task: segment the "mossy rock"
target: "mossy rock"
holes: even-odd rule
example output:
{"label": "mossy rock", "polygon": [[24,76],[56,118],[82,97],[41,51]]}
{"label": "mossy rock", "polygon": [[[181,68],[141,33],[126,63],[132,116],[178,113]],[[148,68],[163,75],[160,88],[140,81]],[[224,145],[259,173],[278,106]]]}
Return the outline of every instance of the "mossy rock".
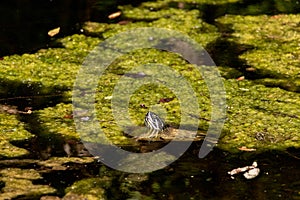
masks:
{"label": "mossy rock", "polygon": [[227,91],[227,103],[228,109],[227,113],[228,119],[225,124],[222,135],[219,141],[218,147],[224,150],[235,152],[239,152],[238,148],[245,147],[249,149],[255,149],[259,152],[271,150],[284,150],[288,148],[300,148],[300,109],[300,95],[297,93],[290,92],[277,88],[268,88],[262,85],[256,85],[248,81],[242,81],[230,80],[225,82]]}
{"label": "mossy rock", "polygon": [[257,76],[256,82],[268,85],[269,86],[281,87],[291,91],[300,91],[300,80],[298,59],[300,55],[299,43],[300,33],[298,26],[300,22],[300,15],[286,15],[266,16],[268,15],[253,16],[227,15],[216,20],[218,21],[222,30],[229,33],[228,41],[229,41],[237,45],[247,47],[239,57],[252,72],[255,73],[254,77]]}
{"label": "mossy rock", "polygon": [[42,178],[38,172],[33,169],[8,168],[0,170],[0,174],[1,174],[0,180],[4,182],[5,183],[5,187],[1,190],[0,198],[3,199],[12,199],[20,197],[24,198],[25,197],[28,199],[36,199],[44,195],[48,194],[52,194],[56,192],[57,191],[53,188],[47,185],[43,185],[33,184],[32,181],[35,180],[40,179]]}
{"label": "mossy rock", "polygon": [[18,120],[17,115],[13,115],[5,113],[0,113],[0,133],[1,131],[0,138],[0,157],[18,157],[28,155],[29,153],[26,149],[17,147],[10,143],[13,142],[20,142],[25,141],[30,139],[35,136],[33,135],[25,129],[24,124],[24,123]]}

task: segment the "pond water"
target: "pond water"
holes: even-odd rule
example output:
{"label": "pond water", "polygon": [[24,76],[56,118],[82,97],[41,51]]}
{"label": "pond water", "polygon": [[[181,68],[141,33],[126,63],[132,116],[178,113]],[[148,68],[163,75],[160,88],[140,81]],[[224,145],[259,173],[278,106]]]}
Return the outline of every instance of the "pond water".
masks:
{"label": "pond water", "polygon": [[[151,173],[141,174],[132,174],[119,171],[107,167],[101,163],[96,161],[84,164],[68,162],[63,165],[68,169],[60,168],[50,170],[39,164],[30,163],[30,159],[21,161],[13,160],[4,160],[0,161],[1,169],[19,167],[25,169],[29,169],[33,167],[42,174],[42,178],[32,182],[36,184],[50,185],[57,190],[54,196],[64,196],[70,186],[75,187],[73,183],[77,181],[81,181],[81,187],[77,188],[78,191],[93,190],[105,187],[107,199],[183,199],[238,199],[300,199],[300,172],[299,168],[300,162],[300,152],[293,150],[282,152],[272,151],[257,155],[255,152],[243,152],[237,155],[233,155],[227,152],[216,150],[212,151],[208,156],[202,159],[198,159],[198,152],[202,142],[195,142],[181,158],[165,168]],[[236,175],[230,176],[228,172],[237,168],[252,165],[253,161],[256,161],[260,170],[259,175],[253,179],[246,179],[241,173]],[[24,197],[24,199],[39,199],[35,197]],[[145,144],[151,149],[152,143]]]}
{"label": "pond water", "polygon": [[[41,1],[35,0],[29,2],[20,0],[14,0],[7,2],[0,2],[1,13],[0,22],[2,25],[0,33],[0,42],[1,46],[0,55],[4,55],[16,53],[32,52],[40,48],[46,48],[52,40],[48,36],[47,32],[57,27],[61,27],[60,36],[76,33],[80,33],[82,23],[88,20],[102,22],[114,22],[114,20],[109,20],[107,16],[118,9],[117,6],[130,4],[134,6],[138,5],[145,1],[122,1],[114,0],[110,1],[84,0],[75,0],[77,1],[65,0],[60,1],[56,0]],[[200,6],[196,4],[186,4],[185,9],[198,9],[203,11],[203,18],[210,23],[214,23],[214,19],[225,14],[235,14],[250,15],[267,14],[269,15],[283,13],[298,13],[300,9],[300,3],[296,0],[283,1],[279,0],[266,0],[262,1],[249,1],[225,3],[219,4],[215,3],[209,4],[204,3]]]}
{"label": "pond water", "polygon": [[[208,154],[204,159],[198,159],[198,153],[201,145],[199,141],[194,142],[186,153],[175,162],[163,169],[145,174],[130,174],[111,169],[96,160],[88,162],[80,161],[76,162],[72,161],[50,167],[41,161],[53,157],[66,157],[66,149],[56,149],[53,155],[42,157],[41,152],[46,150],[41,146],[45,143],[37,137],[30,141],[15,143],[16,146],[23,147],[29,150],[31,154],[20,159],[0,159],[0,170],[12,168],[33,169],[39,172],[41,178],[32,182],[37,185],[41,184],[53,187],[56,191],[48,194],[58,197],[62,197],[69,191],[82,189],[100,191],[104,188],[107,199],[166,199],[170,200],[177,199],[225,199],[300,199],[300,149],[289,149],[285,151],[270,151],[258,154],[254,151],[244,151],[234,154],[216,149]],[[68,35],[81,32],[81,24],[89,20],[113,23],[115,21],[107,19],[107,15],[116,10],[121,1],[66,1],[45,1],[41,5],[39,1],[27,2],[14,0],[9,3],[0,3],[1,22],[5,28],[1,30],[0,40],[3,47],[0,51],[1,56],[17,53],[32,52],[40,48],[47,48],[52,39],[47,36],[48,31],[56,27],[62,27],[61,36]],[[299,11],[299,3],[292,6],[295,1],[286,1],[286,7],[281,1],[245,1],[237,4],[231,3],[220,5],[206,5],[198,9],[205,11],[203,16],[207,22],[213,23],[214,19],[225,14],[237,14],[243,10],[244,14],[261,14],[294,13]],[[251,166],[254,161],[258,162],[259,175],[253,179],[248,180],[240,173],[231,177],[227,172],[240,167]],[[32,104],[30,98],[11,98],[0,104],[16,105],[21,111],[28,103]],[[54,95],[40,100],[34,106],[38,109],[54,105],[62,101]],[[33,196],[20,195],[14,199],[39,199],[41,195]],[[158,144],[150,142],[142,145],[149,149]],[[18,118],[28,124],[27,116]],[[6,186],[5,182],[0,181],[0,190]],[[71,187],[79,180],[82,185]],[[129,1],[134,6],[140,3]],[[122,1],[122,4],[128,4],[128,1]],[[264,5],[262,9],[257,9],[260,5]],[[9,19],[10,14],[15,16]],[[190,6],[191,9],[198,6]]]}

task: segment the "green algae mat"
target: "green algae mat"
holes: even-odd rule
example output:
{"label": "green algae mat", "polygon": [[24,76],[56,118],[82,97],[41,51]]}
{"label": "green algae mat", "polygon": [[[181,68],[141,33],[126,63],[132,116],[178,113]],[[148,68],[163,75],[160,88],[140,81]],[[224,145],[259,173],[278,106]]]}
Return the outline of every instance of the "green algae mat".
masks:
{"label": "green algae mat", "polygon": [[[227,100],[227,119],[224,126],[223,132],[219,141],[218,147],[231,152],[238,152],[240,147],[245,147],[254,149],[261,152],[271,150],[283,150],[290,147],[298,148],[300,144],[299,139],[300,121],[299,117],[300,95],[296,93],[290,92],[277,88],[268,88],[262,85],[258,85],[248,81],[224,80],[226,88]],[[57,135],[60,139],[69,137],[79,140],[80,138],[76,133],[75,127],[72,120],[65,117],[69,115],[72,108],[72,104],[60,104],[52,108],[47,108],[36,113],[43,128],[40,132],[46,138],[50,137],[54,139]],[[116,144],[121,145],[126,145],[133,144],[131,138],[125,135],[122,131],[116,128],[112,116],[99,114],[101,117],[102,124],[107,132],[108,137]],[[209,115],[200,119],[199,132],[199,137],[206,130],[209,124]],[[143,125],[143,117],[146,113],[146,109],[136,108],[140,110],[137,115],[132,114],[138,125]],[[166,118],[166,123],[170,124],[175,127],[178,123],[178,117],[171,116]],[[163,104],[171,110],[175,102],[171,101]],[[210,101],[200,104],[207,107],[210,107]]]}
{"label": "green algae mat", "polygon": [[[2,192],[0,198],[15,198],[22,196],[37,198],[44,195],[57,194],[56,188],[43,184],[35,184],[40,179],[42,174],[52,170],[62,171],[67,170],[70,163],[84,164],[94,162],[92,157],[72,159],[80,155],[91,156],[83,153],[84,148],[80,143],[82,138],[76,131],[73,117],[72,92],[77,73],[88,54],[101,42],[124,31],[142,27],[165,28],[182,32],[200,44],[212,55],[219,69],[226,91],[226,120],[216,148],[234,154],[243,151],[254,151],[259,154],[273,150],[283,151],[300,147],[300,64],[299,30],[300,14],[290,14],[266,15],[260,12],[250,16],[259,4],[242,9],[247,14],[225,13],[211,22],[207,22],[205,9],[213,7],[223,10],[227,5],[229,11],[243,2],[235,0],[213,1],[206,0],[192,1],[163,0],[155,2],[143,2],[139,6],[125,5],[119,7],[122,13],[119,23],[109,23],[87,22],[83,25],[83,34],[76,34],[56,39],[49,48],[26,54],[5,56],[0,62],[0,157],[1,161],[23,159],[25,161],[18,167],[0,169],[0,185]],[[130,74],[126,73],[141,64],[157,63],[169,66],[188,80],[196,95],[200,110],[200,115],[197,135],[200,141],[205,135],[210,124],[212,105],[209,91],[203,78],[190,63],[173,53],[151,49],[143,49],[128,53],[112,63],[99,80],[97,90],[95,106],[100,126],[113,144],[137,148],[140,142],[129,136],[119,127],[112,113],[111,97],[115,86],[123,75],[133,79],[139,79],[145,75],[138,72]],[[121,115],[127,114],[136,126],[144,126],[144,116],[150,108],[159,113],[174,132],[179,127],[180,121],[180,102],[174,93],[162,84],[146,84],[133,94],[128,105],[128,113],[117,113]],[[105,190],[110,187],[112,179],[106,177],[82,180],[66,187],[65,195],[71,198],[105,199]],[[12,107],[9,99],[13,99],[13,105],[19,98],[23,102],[30,102],[31,112],[16,109],[13,113],[4,107]],[[36,170],[22,168],[34,165],[40,167]],[[285,11],[282,5],[276,1],[276,8]],[[85,142],[95,142],[96,134]],[[31,159],[36,156],[44,161]],[[124,192],[131,192],[125,185]],[[95,190],[95,184],[102,185]],[[134,194],[145,198],[141,193]],[[23,109],[24,105],[19,105],[19,109]],[[131,177],[137,182],[136,177]]]}
{"label": "green algae mat", "polygon": [[275,86],[284,88],[291,91],[295,91],[299,92],[300,80],[299,70],[300,72],[299,61],[300,52],[299,49],[299,37],[300,37],[298,24],[300,20],[299,15],[284,15],[268,16],[264,15],[260,16],[245,16],[227,15],[217,20],[220,24],[220,27],[226,32],[230,32],[227,40],[236,43],[236,45],[244,46],[248,50],[239,55],[239,58],[244,61],[245,68],[257,74],[261,78],[255,81],[268,86]]}
{"label": "green algae mat", "polygon": [[[216,19],[216,25],[208,24],[201,19],[202,11],[181,9],[165,6],[176,1],[161,1],[160,4],[144,3],[138,7],[122,6],[123,18],[131,22],[124,25],[89,22],[84,25],[85,33],[91,36],[75,35],[57,39],[54,46],[48,49],[41,49],[37,53],[7,56],[1,61],[1,97],[15,97],[30,94],[34,96],[52,95],[60,98],[61,103],[55,106],[34,111],[28,121],[33,124],[38,122],[39,126],[32,125],[28,130],[38,134],[42,138],[55,138],[52,142],[60,145],[65,141],[71,139],[79,140],[73,125],[71,100],[70,96],[76,75],[87,54],[104,39],[129,29],[147,26],[160,28],[164,27],[176,30],[180,30],[210,50],[220,40],[239,45],[245,48],[240,55],[233,55],[244,61],[243,66],[235,66],[233,62],[228,65],[220,65],[220,73],[225,76],[229,73],[236,78],[245,74],[253,72],[260,75],[256,79],[237,81],[229,79],[223,79],[226,86],[228,109],[228,118],[220,142],[219,147],[227,150],[236,148],[247,144],[251,148],[258,147],[264,149],[272,148],[279,149],[298,146],[299,114],[299,94],[289,91],[298,91],[299,74],[297,58],[299,53],[298,43],[299,31],[297,27],[299,15],[253,16],[229,15]],[[193,70],[192,66],[178,56],[170,53],[153,50],[139,50],[123,56],[109,68],[99,81],[99,91],[96,106],[101,124],[113,142],[120,145],[127,145],[132,144],[115,122],[111,113],[110,100],[111,92],[120,77],[136,65],[154,62],[169,65],[187,78],[192,85],[197,94],[201,115],[199,130],[201,134],[206,131],[209,124],[211,107],[210,97],[203,78]],[[178,127],[180,119],[178,99],[166,88],[154,85],[149,85],[142,88],[133,97],[129,107],[131,118],[135,125],[143,126],[143,118],[147,110],[140,105],[158,105],[169,111],[166,117],[167,123],[174,127]],[[273,93],[280,96],[282,100],[266,98]],[[254,135],[259,133],[267,135],[260,140]],[[267,109],[263,106],[263,102],[275,105]],[[237,87],[242,83],[247,86],[244,90]],[[171,99],[171,102],[159,102],[163,98]],[[233,107],[229,103],[244,102]],[[3,139],[4,143],[10,145],[9,139]],[[2,119],[15,117],[7,114]],[[244,116],[249,116],[249,121],[247,124]],[[41,100],[40,104],[48,104]],[[147,99],[140,94],[147,95]],[[294,123],[287,123],[290,119]],[[250,96],[238,96],[246,94]]]}
{"label": "green algae mat", "polygon": [[10,142],[14,142],[28,140],[33,137],[34,137],[34,135],[27,131],[24,126],[24,123],[19,121],[17,117],[14,115],[10,115],[6,113],[0,113],[0,125],[1,135],[0,134],[1,141],[1,147],[0,156],[1,158],[6,157],[8,158],[13,157],[17,157],[27,155],[30,153],[25,149],[16,147]]}

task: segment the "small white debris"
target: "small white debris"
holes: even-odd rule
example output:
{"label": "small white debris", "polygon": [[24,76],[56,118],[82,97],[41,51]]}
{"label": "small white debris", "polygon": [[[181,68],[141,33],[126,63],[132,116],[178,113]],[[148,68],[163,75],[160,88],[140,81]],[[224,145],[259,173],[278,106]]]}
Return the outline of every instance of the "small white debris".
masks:
{"label": "small white debris", "polygon": [[257,162],[254,161],[252,165],[234,169],[228,172],[229,175],[231,175],[231,178],[234,179],[233,175],[238,174],[244,172],[246,173],[243,174],[246,179],[252,179],[259,175],[260,169],[256,167],[258,166]]}
{"label": "small white debris", "polygon": [[245,91],[245,92],[250,90],[247,88],[239,88],[240,91]]}
{"label": "small white debris", "polygon": [[103,98],[106,100],[111,100],[112,98],[112,96],[107,96]]}
{"label": "small white debris", "polygon": [[82,117],[80,118],[82,122],[83,121],[89,121],[90,119],[90,117],[86,116],[87,117]]}
{"label": "small white debris", "polygon": [[259,175],[260,171],[260,169],[258,168],[254,168],[244,173],[243,176],[247,179],[252,179]]}
{"label": "small white debris", "polygon": [[252,167],[256,168],[258,165],[256,161],[254,161],[252,165]]}

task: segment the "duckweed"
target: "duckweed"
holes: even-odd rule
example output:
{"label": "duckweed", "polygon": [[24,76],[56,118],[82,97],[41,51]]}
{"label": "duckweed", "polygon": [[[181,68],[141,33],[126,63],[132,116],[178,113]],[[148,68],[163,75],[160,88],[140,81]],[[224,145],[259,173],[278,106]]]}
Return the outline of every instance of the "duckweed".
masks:
{"label": "duckweed", "polygon": [[[72,116],[72,107],[69,103],[75,77],[82,63],[91,50],[104,40],[126,30],[142,27],[155,27],[181,31],[209,50],[214,47],[214,43],[221,38],[232,44],[237,44],[244,48],[240,55],[232,55],[243,61],[244,66],[233,66],[229,69],[225,66],[218,67],[225,78],[243,76],[249,67],[258,77],[251,81],[224,80],[227,87],[228,111],[228,118],[219,147],[225,149],[235,149],[239,146],[246,145],[257,148],[286,148],[290,146],[297,146],[298,136],[299,98],[298,93],[291,93],[274,87],[279,87],[293,91],[299,91],[299,67],[297,62],[299,55],[299,15],[277,15],[273,16],[261,15],[255,16],[227,15],[217,19],[217,26],[204,22],[202,9],[183,9],[176,3],[180,2],[197,5],[213,5],[242,3],[236,0],[215,1],[205,0],[188,1],[167,0],[155,2],[142,2],[139,7],[123,6],[118,7],[122,10],[122,20],[129,22],[125,25],[88,22],[83,27],[85,33],[94,37],[77,34],[56,40],[55,46],[29,54],[6,56],[0,63],[0,92],[1,96],[17,96],[27,94],[37,94],[41,95],[58,94],[66,97],[55,106],[34,111],[30,123],[38,122],[37,127],[31,127],[35,133],[46,139],[52,138],[54,143],[58,140],[80,140],[80,136],[76,132]],[[206,131],[209,125],[211,108],[210,96],[204,79],[194,66],[188,63],[177,54],[151,49],[143,49],[138,51],[134,51],[120,57],[113,63],[99,79],[96,98],[97,118],[106,135],[116,144],[132,144],[124,132],[118,125],[112,113],[113,108],[110,100],[114,97],[113,89],[121,78],[128,76],[128,72],[135,74],[141,73],[133,69],[138,66],[153,63],[169,66],[183,77],[190,84],[196,95],[200,109],[199,130]],[[131,125],[142,126],[145,113],[150,109],[158,108],[164,111],[166,122],[172,126],[178,127],[180,123],[180,102],[173,91],[162,84],[159,79],[154,83],[144,85],[131,95],[127,113],[131,120]],[[10,144],[11,137],[18,137],[10,131],[2,142],[6,157],[9,153],[8,149],[14,148],[19,149]],[[265,140],[256,140],[256,134],[265,136]],[[121,97],[117,100],[121,103],[126,100]],[[19,155],[25,155],[27,151],[23,150]],[[116,110],[117,115],[126,115]],[[13,127],[19,127],[18,120]],[[140,77],[128,77],[135,80]],[[86,99],[86,103],[90,103],[91,99]],[[11,130],[16,129],[6,125]],[[183,92],[187,88],[180,88]],[[269,88],[264,86],[271,86],[275,88]]]}
{"label": "duckweed", "polygon": [[5,186],[6,187],[2,188],[2,193],[0,194],[0,198],[3,199],[12,199],[24,196],[30,197],[31,199],[35,199],[41,197],[42,195],[55,193],[56,191],[55,189],[47,185],[43,185],[33,184],[31,181],[36,180],[41,178],[40,174],[36,171],[32,169],[6,168],[8,169],[4,169],[0,170],[1,177],[0,180],[5,182]]}
{"label": "duckweed", "polygon": [[23,123],[18,120],[16,115],[12,115],[4,113],[0,113],[0,144],[1,142],[0,149],[0,157],[17,157],[22,156],[30,154],[29,153],[26,149],[20,148],[13,145],[9,142],[24,141],[28,140],[31,138],[35,136],[33,135],[26,130],[25,127],[24,123]]}
{"label": "duckweed", "polygon": [[167,9],[160,9],[150,12],[148,8],[134,8],[133,10],[126,6],[121,8],[124,13],[124,17],[128,20],[138,21],[133,23],[129,23],[125,25],[114,24],[110,24],[94,23],[89,22],[85,24],[84,29],[87,33],[87,34],[105,38],[111,37],[117,34],[131,29],[145,27],[149,27],[166,28],[172,30],[176,30],[186,34],[196,41],[204,47],[218,38],[219,34],[217,31],[216,27],[204,22],[201,18],[201,13],[197,10],[192,10],[190,11],[171,8]]}
{"label": "duckweed", "polygon": [[[96,38],[87,37],[83,35],[74,35],[62,39],[59,41],[62,47],[43,49],[39,50],[37,53],[29,54],[5,56],[0,64],[1,69],[0,78],[0,96],[8,96],[31,95],[42,95],[63,93],[68,90],[71,90],[78,70],[84,59],[92,48],[96,46],[101,41]],[[14,90],[9,89],[14,87]]]}
{"label": "duckweed", "polygon": [[300,95],[296,93],[288,92],[278,88],[268,88],[262,85],[254,84],[248,81],[240,81],[232,80],[226,82],[228,114],[228,119],[224,127],[223,133],[218,145],[219,148],[233,152],[237,152],[239,148],[244,146],[248,148],[253,148],[260,152],[272,149],[281,150],[291,147],[299,148],[300,140],[299,129],[300,131],[300,112],[299,108],[300,104]]}
{"label": "duckweed", "polygon": [[244,61],[247,67],[252,67],[259,79],[255,81],[270,86],[277,86],[292,91],[299,91],[299,86],[300,79],[298,62],[300,54],[299,44],[300,34],[298,26],[300,19],[299,15],[285,15],[265,16],[267,15],[255,16],[227,15],[216,20],[223,25],[219,25],[230,33],[228,40],[237,44],[246,46],[248,50],[241,54],[239,58]]}
{"label": "duckweed", "polygon": [[[77,144],[83,139],[87,142],[97,142],[102,135],[97,133],[90,137],[83,138],[75,130],[71,100],[73,85],[78,71],[88,54],[102,41],[121,32],[142,27],[154,27],[180,31],[195,40],[210,52],[215,53],[219,41],[225,41],[217,57],[226,62],[220,62],[218,67],[222,75],[226,90],[227,119],[217,145],[219,149],[233,153],[240,152],[239,148],[252,149],[259,153],[271,150],[285,150],[289,148],[300,148],[300,102],[299,87],[300,83],[299,64],[299,28],[300,18],[299,14],[261,15],[277,12],[294,11],[297,6],[294,1],[265,1],[251,4],[240,0],[160,0],[140,3],[138,7],[125,5],[118,7],[122,12],[119,24],[88,22],[83,27],[83,34],[77,34],[58,39],[48,48],[29,54],[5,56],[0,62],[0,97],[3,99],[7,97],[56,95],[64,98],[57,98],[55,103],[48,104],[44,102],[37,109],[33,108],[33,113],[22,118],[27,124],[19,120],[20,116],[0,112],[0,159],[24,157],[29,156],[29,151],[20,147],[36,135],[40,146],[49,146],[53,149],[63,151],[63,145],[69,142]],[[196,68],[178,55],[173,53],[152,49],[143,49],[122,55],[112,63],[101,77],[96,77],[99,81],[95,101],[91,99],[83,99],[82,104],[95,103],[97,119],[103,131],[112,143],[122,146],[132,146],[136,144],[119,125],[113,114],[129,117],[131,123],[124,123],[128,128],[144,126],[143,120],[148,109],[158,112],[170,126],[177,128],[181,122],[181,103],[174,90],[167,87],[161,79],[157,79],[138,88],[131,94],[126,112],[114,106],[112,102],[122,105],[127,99],[123,96],[114,94],[114,90],[120,80],[130,80],[134,81],[145,80],[154,70],[139,71],[138,67],[151,63],[168,66],[189,83],[195,94],[199,108],[199,132],[206,132],[210,124],[212,104],[207,86],[202,76]],[[70,184],[65,190],[64,199],[108,199],[112,196],[119,199],[125,196],[132,199],[153,199],[166,189],[166,195],[172,189],[175,183],[185,189],[193,183],[194,176],[202,176],[206,186],[212,179],[210,170],[206,176],[203,169],[199,175],[199,165],[184,167],[186,180],[180,184],[177,174],[165,181],[158,179],[160,172],[152,177],[144,174],[128,175],[102,166],[97,177],[83,179]],[[1,199],[37,199],[44,195],[62,194],[50,186],[39,184],[43,176],[37,167],[45,173],[54,171],[61,173],[76,164],[88,165],[94,162],[93,157],[57,157],[49,152],[50,158],[46,156],[44,160],[33,160],[24,161],[26,168],[33,166],[37,169],[22,169],[14,167],[0,169]],[[220,16],[222,12],[230,14],[221,17],[216,20],[208,18],[207,10],[216,9],[212,16]],[[153,161],[163,162],[173,159],[172,155],[162,154]],[[153,193],[148,196],[141,191],[146,184]],[[123,167],[133,167],[136,160],[132,157],[129,164]],[[177,89],[183,92],[189,89],[179,85]],[[241,15],[233,15],[238,7]],[[242,185],[238,191],[244,190],[248,185]],[[197,191],[203,199],[207,194]],[[175,168],[166,169],[170,175]],[[240,81],[231,79],[244,76]],[[164,77],[173,78],[167,72]],[[82,83],[81,87],[85,88],[88,83]],[[149,167],[149,163],[144,163],[144,168]],[[92,73],[89,78],[95,78]],[[188,110],[189,115],[194,110]],[[90,131],[88,126],[86,132]]]}
{"label": "duckweed", "polygon": [[100,178],[94,178],[84,179],[74,183],[74,184],[67,188],[66,189],[66,193],[65,198],[74,197],[77,199],[92,199],[90,200],[96,199],[94,200],[103,199],[107,199],[105,192],[105,189],[107,189],[111,186],[112,182],[112,179],[108,177],[104,177]]}
{"label": "duckweed", "polygon": [[39,122],[39,126],[37,126],[38,130],[34,130],[39,133],[40,137],[47,138],[60,138],[60,140],[79,140],[79,137],[74,128],[74,123],[72,117],[72,105],[70,104],[66,104],[63,103],[59,104],[54,107],[50,107],[34,112],[33,115],[32,119],[37,121]]}

